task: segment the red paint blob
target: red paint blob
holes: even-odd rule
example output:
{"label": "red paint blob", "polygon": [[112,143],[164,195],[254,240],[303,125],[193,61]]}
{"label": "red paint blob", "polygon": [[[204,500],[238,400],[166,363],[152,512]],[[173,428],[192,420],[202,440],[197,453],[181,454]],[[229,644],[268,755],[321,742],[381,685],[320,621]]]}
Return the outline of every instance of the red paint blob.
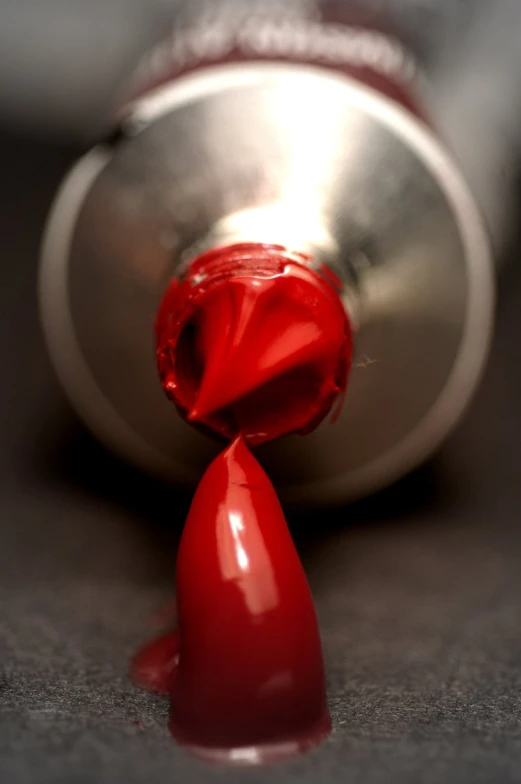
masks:
{"label": "red paint blob", "polygon": [[240,437],[213,461],[200,482],[187,519],[179,551],[176,580],[179,627],[179,667],[172,686],[171,731],[177,740],[205,756],[231,761],[255,761],[299,751],[321,741],[330,730],[330,720],[327,707],[322,653],[316,614],[307,581],[274,490],[264,471]]}
{"label": "red paint blob", "polygon": [[194,497],[181,542],[177,567],[177,594],[179,630],[156,639],[140,650],[132,662],[131,674],[137,684],[156,693],[170,693],[172,702],[170,729],[176,739],[200,756],[217,761],[240,763],[272,762],[303,751],[325,739],[331,726],[327,705],[323,661],[318,626],[311,594],[276,494],[266,474],[239,437],[208,468]]}
{"label": "red paint blob", "polygon": [[178,633],[173,631],[156,638],[142,647],[132,659],[130,667],[130,674],[135,683],[142,688],[150,692],[167,695],[171,693],[178,665],[179,655],[179,642]]}
{"label": "red paint blob", "polygon": [[348,320],[331,272],[312,270],[310,259],[277,246],[243,244],[208,252],[191,264],[184,279],[172,282],[161,304],[156,325],[158,367],[164,389],[184,417],[195,424],[231,439],[240,433],[252,445],[293,432],[306,433],[318,425],[328,413],[338,395],[345,389],[351,358],[351,334]]}
{"label": "red paint blob", "polygon": [[183,280],[173,280],[163,299],[156,322],[158,366],[164,390],[187,420],[204,429],[235,440],[207,469],[195,494],[181,542],[177,567],[178,633],[170,633],[149,643],[133,659],[131,671],[135,682],[152,691],[171,694],[172,706],[170,728],[175,738],[196,753],[212,760],[248,763],[277,760],[309,748],[326,737],[330,729],[320,637],[312,598],[274,489],[245,443],[256,444],[293,432],[307,433],[322,421],[345,386],[351,359],[351,332],[338,292],[339,284],[330,271],[312,269],[310,259],[275,246],[248,244],[210,251],[191,264]]}

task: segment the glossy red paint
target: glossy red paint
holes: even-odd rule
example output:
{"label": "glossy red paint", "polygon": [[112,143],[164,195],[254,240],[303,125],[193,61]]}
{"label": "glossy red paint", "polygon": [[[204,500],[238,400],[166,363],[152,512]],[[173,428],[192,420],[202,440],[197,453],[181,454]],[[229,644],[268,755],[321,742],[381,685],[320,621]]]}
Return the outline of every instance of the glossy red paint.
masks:
{"label": "glossy red paint", "polygon": [[210,251],[192,263],[184,279],[172,282],[161,304],[156,324],[158,366],[163,387],[182,415],[193,423],[231,439],[240,433],[247,442],[254,445],[292,432],[307,433],[322,421],[345,388],[351,360],[351,329],[331,272],[312,269],[310,259],[277,246],[245,244]]}
{"label": "glossy red paint", "polygon": [[340,284],[327,269],[312,269],[311,259],[276,246],[247,244],[211,251],[192,263],[183,280],[174,280],[163,298],[156,323],[158,365],[164,389],[186,419],[198,426],[235,440],[208,468],[196,492],[181,541],[177,567],[178,634],[168,634],[144,647],[133,660],[132,673],[136,682],[150,690],[172,694],[171,731],[177,740],[201,755],[221,761],[254,762],[278,759],[305,749],[321,741],[330,730],[320,638],[312,598],[279,503],[269,479],[246,445],[274,439],[289,432],[308,432],[322,420],[345,387],[351,359],[351,331],[339,294]]}
{"label": "glossy red paint", "polygon": [[204,475],[194,497],[181,542],[177,566],[177,592],[179,631],[179,666],[172,685],[171,731],[176,739],[201,755],[226,761],[255,762],[272,759],[306,749],[323,739],[330,729],[320,637],[312,597],[281,508],[269,479],[240,437],[215,459]]}
{"label": "glossy red paint", "polygon": [[135,683],[142,688],[150,692],[167,695],[171,693],[178,666],[179,656],[179,639],[177,631],[172,631],[154,639],[142,647],[132,659],[130,667],[130,674]]}

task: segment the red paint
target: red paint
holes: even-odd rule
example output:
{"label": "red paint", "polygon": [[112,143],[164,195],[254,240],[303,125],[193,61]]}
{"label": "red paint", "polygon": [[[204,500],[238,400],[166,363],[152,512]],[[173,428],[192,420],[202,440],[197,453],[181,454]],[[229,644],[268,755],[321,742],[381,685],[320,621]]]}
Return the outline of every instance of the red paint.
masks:
{"label": "red paint", "polygon": [[163,387],[184,417],[197,426],[235,440],[206,470],[195,495],[181,541],[177,567],[177,604],[178,630],[153,641],[138,653],[131,666],[134,680],[149,690],[172,695],[171,730],[176,739],[202,756],[224,761],[256,762],[277,759],[303,750],[321,741],[330,731],[321,646],[312,598],[279,503],[269,479],[246,446],[270,440],[290,432],[309,432],[324,418],[345,388],[351,357],[350,326],[339,295],[340,284],[328,269],[313,270],[310,259],[277,246],[246,244],[208,252],[191,264],[183,280],[173,280],[162,301],[156,324],[158,364]]}
{"label": "red paint", "polygon": [[203,477],[194,498],[185,527],[179,551],[176,580],[179,624],[179,666],[172,685],[171,731],[177,740],[203,755],[230,761],[256,761],[297,752],[322,740],[329,733],[330,721],[327,707],[323,663],[319,632],[311,594],[273,486],[240,437],[213,461]]}
{"label": "red paint", "polygon": [[275,246],[244,244],[208,252],[192,263],[184,279],[172,282],[161,304],[156,325],[158,365],[163,387],[182,415],[191,422],[231,439],[240,433],[252,445],[293,432],[307,433],[322,421],[345,386],[351,359],[351,334],[348,320],[331,273],[312,270],[310,259]]}
{"label": "red paint", "polygon": [[150,692],[167,695],[171,692],[178,665],[179,655],[179,644],[178,633],[173,631],[156,638],[142,647],[132,659],[130,669],[131,677],[138,686]]}

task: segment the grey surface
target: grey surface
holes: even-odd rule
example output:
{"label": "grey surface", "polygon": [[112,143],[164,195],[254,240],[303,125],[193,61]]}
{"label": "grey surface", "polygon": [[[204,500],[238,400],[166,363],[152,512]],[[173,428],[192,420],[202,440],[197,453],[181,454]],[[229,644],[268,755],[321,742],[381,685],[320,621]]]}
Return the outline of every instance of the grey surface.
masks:
{"label": "grey surface", "polygon": [[317,601],[327,662],[329,694],[335,729],[329,741],[308,756],[268,770],[230,770],[210,767],[188,756],[171,742],[165,727],[168,707],[164,700],[138,692],[127,678],[127,657],[151,632],[149,617],[171,594],[176,544],[187,502],[173,490],[152,484],[109,456],[82,428],[63,401],[45,354],[36,314],[36,268],[39,233],[51,194],[74,152],[5,138],[0,146],[2,255],[0,297],[0,773],[1,784],[124,784],[180,782],[364,782],[521,782],[521,370],[518,357],[521,319],[521,264],[506,271],[496,343],[486,379],[466,419],[434,462],[390,491],[351,508],[293,520],[293,529]]}

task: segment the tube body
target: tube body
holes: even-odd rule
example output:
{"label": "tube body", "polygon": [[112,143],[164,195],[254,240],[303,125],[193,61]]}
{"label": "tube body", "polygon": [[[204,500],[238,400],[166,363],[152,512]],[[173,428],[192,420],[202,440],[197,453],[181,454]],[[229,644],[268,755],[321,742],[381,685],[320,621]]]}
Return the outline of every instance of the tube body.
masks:
{"label": "tube body", "polygon": [[51,216],[44,245],[41,284],[44,325],[58,373],[75,404],[93,430],[115,450],[145,468],[182,483],[196,480],[215,447],[182,421],[162,395],[155,368],[152,324],[159,301],[172,276],[182,276],[191,261],[208,249],[244,242],[275,243],[329,267],[342,283],[343,301],[356,332],[354,365],[342,414],[335,424],[326,422],[305,438],[296,436],[262,447],[262,457],[288,501],[322,503],[342,502],[381,488],[418,464],[439,445],[463,412],[479,378],[486,355],[492,321],[493,279],[489,242],[479,214],[478,200],[444,145],[436,60],[442,41],[448,48],[456,23],[447,6],[423,8],[443,21],[436,36],[417,37],[412,5],[398,2],[390,15],[380,3],[319,2],[245,3],[212,0],[181,6],[170,34],[143,57],[117,108],[111,134],[79,163],[63,186]]}

